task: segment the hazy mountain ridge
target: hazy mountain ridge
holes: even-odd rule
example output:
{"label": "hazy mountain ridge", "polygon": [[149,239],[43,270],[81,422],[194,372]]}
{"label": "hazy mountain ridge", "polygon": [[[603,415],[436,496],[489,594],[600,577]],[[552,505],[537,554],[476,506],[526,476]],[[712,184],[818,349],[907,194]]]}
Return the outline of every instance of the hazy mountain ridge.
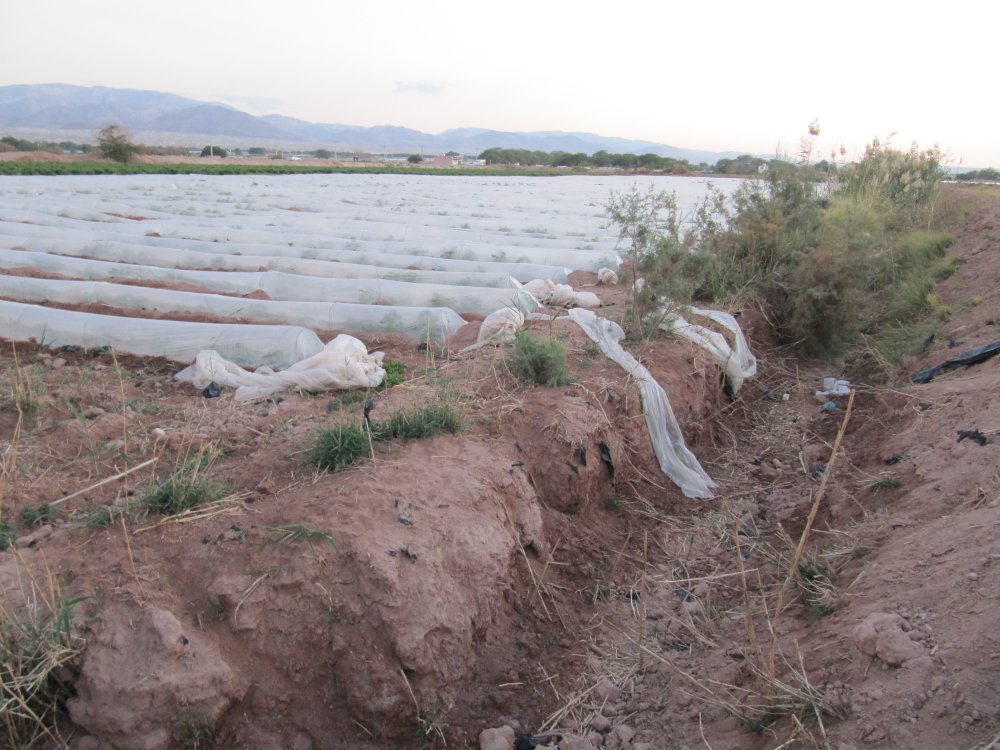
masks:
{"label": "hazy mountain ridge", "polygon": [[114,121],[136,132],[217,136],[222,146],[226,139],[260,139],[260,146],[351,149],[399,152],[443,153],[451,149],[470,156],[491,147],[593,153],[597,151],[646,153],[698,162],[736,156],[739,152],[715,152],[687,149],[651,142],[603,136],[591,133],[553,131],[515,132],[468,127],[453,128],[436,135],[394,125],[368,127],[329,123],[314,123],[278,114],[255,116],[221,103],[199,101],[164,92],[104,87],[84,87],[65,84],[0,85],[0,128],[40,131],[94,131]]}

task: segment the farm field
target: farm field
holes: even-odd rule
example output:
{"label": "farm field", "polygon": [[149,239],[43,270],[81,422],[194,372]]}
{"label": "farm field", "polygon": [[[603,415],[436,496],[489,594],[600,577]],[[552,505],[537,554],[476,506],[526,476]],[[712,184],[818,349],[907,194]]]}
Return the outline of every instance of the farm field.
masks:
{"label": "farm field", "polygon": [[[1000,204],[993,196],[969,197],[971,218],[956,231],[955,273],[935,290],[953,315],[891,388],[862,385],[824,410],[814,393],[839,365],[797,359],[775,342],[767,320],[751,305],[734,310],[757,358],[757,372],[731,400],[720,367],[706,350],[677,335],[622,342],[669,396],[684,443],[712,480],[711,497],[688,498],[663,471],[644,414],[638,369],[624,370],[560,310],[538,307],[517,285],[548,278],[598,295],[597,316],[620,319],[629,299],[626,288],[596,283],[599,268],[623,269],[602,204],[636,180],[616,177],[496,178],[313,175],[290,177],[0,177],[0,314],[6,314],[1,343],[0,617],[16,629],[0,631],[7,660],[27,633],[53,671],[36,693],[4,671],[5,729],[20,747],[123,748],[510,748],[519,734],[523,745],[569,749],[888,747],[990,748],[1000,729],[995,626],[1000,512],[997,358],[912,386],[906,374],[996,338]],[[342,391],[290,390],[240,403],[226,387],[217,397],[174,377],[204,343],[215,344],[246,366],[286,366],[343,331],[382,354],[391,383]],[[486,315],[505,307],[546,314],[525,324],[535,339],[564,344],[566,376],[546,386],[525,383],[516,345],[470,350]],[[25,311],[17,305],[122,317],[106,331],[110,346],[59,339],[52,323],[18,343],[10,340]],[[347,465],[317,463],[318,435],[350,436],[369,435]],[[204,328],[185,340],[141,326],[169,320],[237,326],[229,338]],[[691,207],[705,186],[689,178],[655,178]]]}

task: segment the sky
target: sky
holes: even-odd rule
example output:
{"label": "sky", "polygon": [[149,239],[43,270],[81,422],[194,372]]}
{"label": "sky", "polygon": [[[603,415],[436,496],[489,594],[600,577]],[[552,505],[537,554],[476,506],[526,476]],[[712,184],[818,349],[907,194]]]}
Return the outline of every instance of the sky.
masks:
{"label": "sky", "polygon": [[996,97],[996,30],[1000,25],[1000,3],[960,0],[930,5],[882,0],[812,3],[760,0],[643,0],[506,0],[502,2],[439,0],[199,0],[36,0],[6,4],[0,26],[0,84],[62,83],[156,90],[230,104],[253,114],[282,114],[310,121],[366,126],[391,124],[434,133],[461,126],[520,131],[562,130],[646,140],[683,148],[794,155],[812,120],[821,125],[815,153],[822,158],[843,146],[849,159],[858,157],[875,136],[900,148],[940,146],[950,166],[1000,167],[1000,97]]}

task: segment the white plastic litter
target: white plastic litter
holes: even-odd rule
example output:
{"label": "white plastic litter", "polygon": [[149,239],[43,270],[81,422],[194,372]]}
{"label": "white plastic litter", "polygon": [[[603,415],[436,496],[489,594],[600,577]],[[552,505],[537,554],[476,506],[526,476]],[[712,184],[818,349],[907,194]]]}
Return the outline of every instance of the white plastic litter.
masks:
{"label": "white plastic litter", "polygon": [[373,388],[381,384],[386,374],[382,366],[383,352],[369,353],[362,341],[342,333],[332,340],[319,352],[297,362],[277,373],[267,366],[259,368],[254,372],[250,372],[221,356],[218,351],[208,350],[199,352],[193,365],[179,372],[175,378],[201,389],[214,382],[221,386],[236,388],[235,401],[257,400],[288,389],[321,390],[342,390],[354,388]]}
{"label": "white plastic litter", "polygon": [[536,299],[542,304],[568,308],[574,307],[595,308],[600,306],[600,299],[592,292],[577,292],[569,285],[556,283],[548,279],[539,279],[527,282],[522,286]]}
{"label": "white plastic litter", "polygon": [[516,308],[502,308],[488,315],[483,321],[478,334],[476,343],[462,349],[459,353],[473,351],[489,344],[496,345],[513,341],[517,332],[525,325],[525,314]]}
{"label": "white plastic litter", "polygon": [[94,281],[58,280],[13,276],[0,273],[0,296],[20,302],[68,304],[106,304],[124,311],[151,310],[169,314],[183,312],[257,323],[299,325],[323,331],[344,331],[371,333],[399,333],[419,341],[443,342],[465,324],[464,320],[450,308],[411,307],[338,303],[267,300],[218,295]]}
{"label": "white plastic litter", "polygon": [[644,414],[654,450],[663,472],[680,487],[685,496],[696,498],[712,498],[711,488],[717,486],[701,466],[697,459],[686,446],[681,430],[665,392],[645,367],[621,347],[620,341],[624,338],[624,332],[616,323],[598,316],[590,310],[574,309],[567,314],[600,347],[604,354],[621,366],[636,380],[641,393]]}
{"label": "white plastic litter", "polygon": [[34,340],[49,347],[76,346],[89,349],[107,346],[118,352],[140,356],[158,356],[181,362],[191,362],[202,349],[215,349],[230,360],[245,364],[285,367],[321,351],[324,345],[312,330],[297,326],[223,324],[130,318],[69,311],[0,300],[0,335],[8,340],[19,341]]}
{"label": "white plastic litter", "polygon": [[733,345],[729,342],[723,334],[703,326],[690,323],[678,312],[671,313],[660,325],[661,329],[674,332],[706,350],[712,358],[724,371],[729,381],[734,394],[738,392],[746,379],[756,374],[756,361],[737,321],[731,314],[720,311],[701,309],[693,306],[688,308],[692,314],[707,318],[724,327],[733,335]]}
{"label": "white plastic litter", "polygon": [[617,285],[618,281],[618,275],[614,270],[605,267],[599,269],[597,273],[599,284],[606,285]]}

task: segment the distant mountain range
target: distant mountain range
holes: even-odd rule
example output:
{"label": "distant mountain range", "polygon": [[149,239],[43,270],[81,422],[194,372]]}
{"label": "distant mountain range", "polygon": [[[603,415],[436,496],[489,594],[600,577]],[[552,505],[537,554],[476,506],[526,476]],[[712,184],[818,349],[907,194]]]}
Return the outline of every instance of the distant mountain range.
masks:
{"label": "distant mountain range", "polygon": [[222,103],[203,102],[163,92],[58,84],[0,86],[0,133],[53,140],[93,140],[93,132],[114,121],[130,129],[135,139],[147,143],[200,147],[211,141],[214,145],[244,147],[253,146],[306,149],[324,148],[398,152],[443,153],[450,150],[473,156],[490,147],[593,153],[600,150],[616,153],[652,153],[696,163],[735,157],[740,152],[714,152],[680,148],[657,143],[602,136],[590,133],[553,131],[513,132],[474,128],[456,128],[434,135],[403,127],[387,125],[372,127],[314,123],[281,115],[254,116]]}

